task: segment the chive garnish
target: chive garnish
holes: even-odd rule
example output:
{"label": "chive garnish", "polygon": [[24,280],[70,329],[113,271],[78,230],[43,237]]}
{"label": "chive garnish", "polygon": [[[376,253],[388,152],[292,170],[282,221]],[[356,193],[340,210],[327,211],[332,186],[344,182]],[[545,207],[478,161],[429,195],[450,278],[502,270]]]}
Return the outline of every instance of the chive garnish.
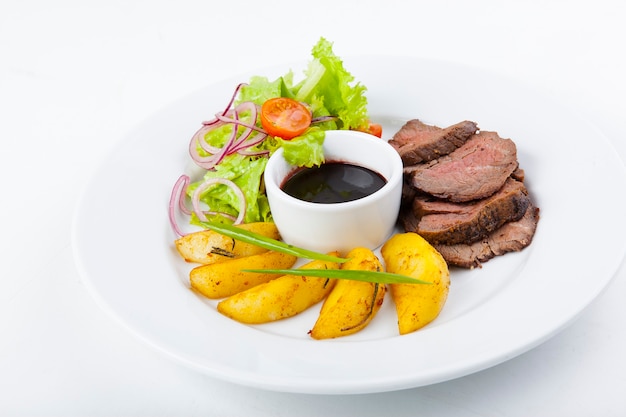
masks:
{"label": "chive garnish", "polygon": [[211,222],[200,222],[203,226],[216,232],[240,241],[256,245],[266,249],[296,256],[302,258],[342,263],[347,261],[347,259],[320,253],[293,246],[283,242],[246,230],[231,225]]}
{"label": "chive garnish", "polygon": [[344,279],[360,281],[376,283],[393,284],[433,284],[430,282],[421,280],[405,275],[385,272],[362,270],[323,269],[245,269],[244,272],[277,274],[284,275],[296,275],[316,277],[327,278]]}
{"label": "chive garnish", "polygon": [[[368,282],[390,284],[433,284],[430,282],[421,280],[405,275],[385,272],[361,270],[321,269],[244,269],[245,272],[278,274],[283,275],[296,275],[327,278],[344,279]],[[234,239],[259,246],[271,250],[296,256],[302,258],[342,263],[349,259],[337,257],[308,250],[301,248],[246,230],[231,225],[211,222],[200,222],[203,226],[216,232]]]}

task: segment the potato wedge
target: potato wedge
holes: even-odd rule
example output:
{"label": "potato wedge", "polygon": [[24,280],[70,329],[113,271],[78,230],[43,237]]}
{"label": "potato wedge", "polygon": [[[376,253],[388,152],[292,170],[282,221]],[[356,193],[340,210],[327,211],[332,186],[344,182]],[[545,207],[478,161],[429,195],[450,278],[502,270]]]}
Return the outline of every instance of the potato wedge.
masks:
{"label": "potato wedge", "polygon": [[213,299],[224,298],[248,289],[278,277],[278,274],[243,272],[242,269],[287,269],[292,267],[297,260],[295,256],[273,251],[269,251],[260,254],[226,260],[221,262],[197,266],[190,271],[190,279],[191,287],[207,297]]}
{"label": "potato wedge", "polygon": [[[221,301],[217,306],[218,311],[228,317],[245,324],[259,324],[278,320],[296,315],[324,299],[335,285],[336,280],[332,279],[291,275],[285,275],[231,296]],[[315,260],[302,266],[301,269],[339,269],[339,264],[335,262]],[[329,255],[340,256],[336,252]]]}
{"label": "potato wedge", "polygon": [[409,232],[394,235],[382,246],[381,251],[388,272],[398,273],[433,283],[429,285],[415,284],[390,284],[390,291],[395,304],[398,318],[398,329],[400,334],[406,334],[416,331],[434,320],[440,313],[448,296],[450,281],[448,266],[441,254],[424,239],[416,233]]}
{"label": "potato wedge", "polygon": [[[258,246],[233,239],[211,230],[202,230],[178,238],[175,242],[176,249],[185,261],[197,263],[206,264],[223,261],[228,259],[254,255],[257,254],[267,252],[267,249]],[[278,230],[275,224],[271,222],[255,222],[236,226],[274,239],[279,239],[280,237]]]}
{"label": "potato wedge", "polygon": [[[318,319],[310,332],[310,336],[315,339],[324,339],[340,337],[356,333],[366,327],[376,315],[382,305],[386,289],[385,284],[373,283],[342,279],[337,281],[333,289],[327,297],[322,306]],[[376,255],[370,250],[366,248],[354,248],[346,256],[349,260],[341,265],[341,269],[382,271],[383,267]]]}

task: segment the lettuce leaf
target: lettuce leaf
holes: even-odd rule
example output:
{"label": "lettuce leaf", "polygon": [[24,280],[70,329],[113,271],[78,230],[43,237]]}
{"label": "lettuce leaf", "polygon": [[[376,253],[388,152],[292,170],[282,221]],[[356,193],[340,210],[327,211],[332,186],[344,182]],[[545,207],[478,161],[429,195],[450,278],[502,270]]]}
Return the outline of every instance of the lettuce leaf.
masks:
{"label": "lettuce leaf", "polygon": [[283,155],[286,161],[292,165],[302,167],[311,167],[315,165],[319,165],[324,162],[323,145],[325,135],[325,131],[316,126],[308,129],[304,134],[291,140],[282,140]]}
{"label": "lettuce leaf", "polygon": [[253,76],[247,85],[241,88],[239,96],[237,100],[238,103],[247,101],[251,101],[260,106],[266,101],[271,98],[282,96],[284,81],[283,76],[273,81],[269,81],[267,77],[257,76]]}
{"label": "lettuce leaf", "polygon": [[368,124],[367,99],[365,95],[366,87],[359,83],[354,83],[354,76],[344,68],[343,61],[335,55],[332,49],[332,43],[322,37],[312,50],[313,59],[305,72],[306,78],[299,83],[293,88],[297,100],[308,103],[318,99],[328,113],[339,118],[339,129],[360,129],[367,128]]}

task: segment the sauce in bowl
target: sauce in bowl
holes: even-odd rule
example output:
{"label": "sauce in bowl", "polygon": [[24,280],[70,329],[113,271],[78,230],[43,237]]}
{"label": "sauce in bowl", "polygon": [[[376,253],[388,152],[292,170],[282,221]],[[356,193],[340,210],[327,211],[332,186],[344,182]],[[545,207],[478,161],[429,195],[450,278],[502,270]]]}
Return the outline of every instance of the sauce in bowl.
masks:
{"label": "sauce in bowl", "polygon": [[[330,167],[342,171],[348,171],[347,164],[365,167],[373,171],[364,176],[380,181],[381,188],[374,192],[374,188],[365,181],[357,181],[356,189],[342,195],[339,203],[316,203],[300,199],[289,194],[285,188],[287,181],[301,171],[309,171],[291,164],[285,160],[283,147],[277,149],[268,160],[264,174],[264,183],[273,220],[278,228],[282,240],[287,244],[323,253],[334,251],[344,254],[356,247],[366,247],[372,250],[382,245],[396,229],[396,222],[400,207],[403,181],[403,164],[398,152],[386,141],[364,132],[345,130],[326,131],[323,147],[324,155],[327,166],[337,162],[344,167]],[[318,180],[318,184],[329,184],[335,181]],[[362,197],[350,202],[358,193]],[[296,187],[302,193],[306,186]],[[364,187],[368,190],[361,192]]]}
{"label": "sauce in bowl", "polygon": [[327,204],[348,202],[365,197],[374,193],[383,187],[387,181],[382,175],[368,168],[353,164],[341,162],[327,162],[319,166],[308,168],[301,168],[296,170],[288,176],[281,185],[282,190],[293,197],[307,202]]}

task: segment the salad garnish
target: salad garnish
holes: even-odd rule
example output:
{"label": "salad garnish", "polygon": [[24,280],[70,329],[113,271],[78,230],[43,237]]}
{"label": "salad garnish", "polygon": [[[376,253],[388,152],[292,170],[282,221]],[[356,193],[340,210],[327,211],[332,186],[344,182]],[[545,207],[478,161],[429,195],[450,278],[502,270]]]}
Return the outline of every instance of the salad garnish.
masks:
{"label": "salad garnish", "polygon": [[[353,76],[344,68],[343,61],[333,53],[332,43],[321,37],[312,50],[312,59],[304,72],[304,78],[296,83],[292,70],[272,81],[263,76],[253,76],[248,82],[237,85],[226,107],[211,119],[203,122],[189,142],[189,153],[194,163],[203,170],[201,179],[195,182],[186,174],[181,175],[173,188],[169,208],[169,216],[175,233],[181,236],[185,234],[177,224],[176,215],[178,211],[190,217],[190,224],[202,227],[206,221],[234,224],[273,220],[262,179],[267,161],[276,150],[282,147],[285,159],[294,166],[311,167],[325,162],[322,148],[326,130],[349,129],[370,131],[365,86],[355,81]],[[186,204],[187,199],[192,203],[190,208]]]}

